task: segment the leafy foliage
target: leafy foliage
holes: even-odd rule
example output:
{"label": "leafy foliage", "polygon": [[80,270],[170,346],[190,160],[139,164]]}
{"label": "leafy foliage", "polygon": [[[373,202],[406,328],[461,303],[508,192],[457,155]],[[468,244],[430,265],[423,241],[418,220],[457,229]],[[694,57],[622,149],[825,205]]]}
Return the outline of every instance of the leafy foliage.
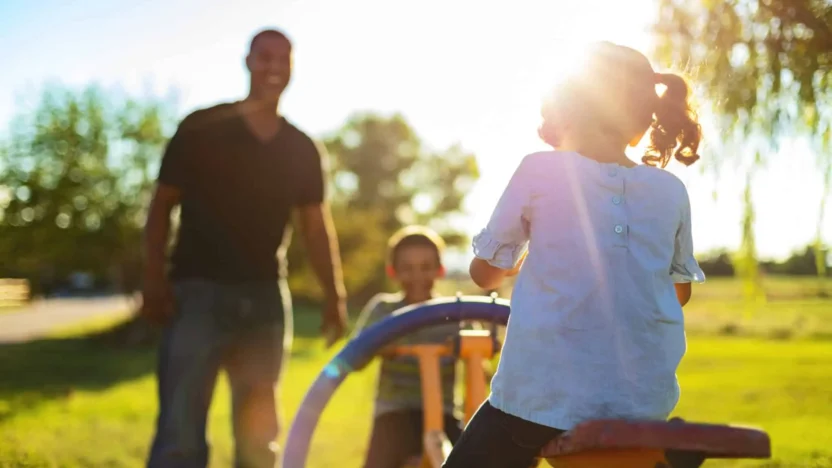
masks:
{"label": "leafy foliage", "polygon": [[93,86],[82,92],[60,89],[47,89],[34,112],[19,116],[12,127],[10,137],[0,153],[0,190],[4,192],[0,223],[0,254],[5,272],[37,279],[34,284],[65,278],[73,271],[85,271],[99,278],[133,269],[140,259],[140,239],[154,168],[172,120],[169,105],[164,101],[123,99],[106,94]]}
{"label": "leafy foliage", "polygon": [[[166,101],[119,99],[93,87],[80,92],[64,89],[48,89],[33,112],[18,116],[7,142],[0,149],[0,255],[0,274],[27,277],[38,287],[66,279],[72,272],[83,271],[102,281],[119,283],[130,292],[137,286],[141,262],[140,241],[151,189],[162,150],[176,122]],[[428,151],[403,117],[358,114],[325,141],[331,157],[331,203],[342,254],[347,288],[352,292],[375,292],[384,287],[384,267],[387,238],[404,223],[428,223],[447,236],[450,245],[461,241],[465,236],[450,229],[450,217],[460,211],[463,199],[478,176],[475,158],[456,146],[440,152]],[[319,299],[320,293],[301,241],[292,243],[288,253],[293,291],[301,299]]]}
{"label": "leafy foliage", "polygon": [[[729,157],[744,159],[750,173],[766,162],[763,156],[773,154],[784,140],[800,137],[812,141],[816,151],[816,158],[824,183],[824,194],[819,215],[816,248],[819,255],[822,244],[820,228],[829,191],[832,171],[832,109],[826,104],[832,97],[832,3],[825,0],[659,0],[659,12],[655,28],[657,40],[656,56],[665,62],[684,66],[694,73],[697,83],[703,85],[727,139],[742,143],[744,150],[737,153],[726,151]],[[752,281],[756,270],[753,243],[753,212],[750,195],[746,193],[742,255],[738,256],[739,265]],[[820,277],[826,276],[826,263],[818,261],[817,272]]]}
{"label": "leafy foliage", "polygon": [[[436,229],[451,246],[465,241],[464,235],[451,228],[452,216],[461,212],[463,199],[479,176],[475,157],[456,146],[438,152],[427,149],[413,129],[401,115],[383,116],[370,113],[354,114],[338,131],[323,140],[330,156],[332,186],[330,197],[342,251],[346,287],[360,301],[385,287],[384,270],[387,238],[402,225],[416,223],[428,225]],[[301,296],[318,297],[312,273],[306,265],[301,243],[295,242],[290,249],[289,260],[292,273],[290,280],[294,292]]]}
{"label": "leafy foliage", "polygon": [[695,70],[698,82],[704,84],[718,111],[747,133],[758,131],[772,141],[791,135],[798,129],[824,134],[830,133],[830,116],[823,102],[830,97],[832,65],[832,4],[824,0],[661,0],[656,30],[659,40],[657,55],[668,63],[686,64]]}

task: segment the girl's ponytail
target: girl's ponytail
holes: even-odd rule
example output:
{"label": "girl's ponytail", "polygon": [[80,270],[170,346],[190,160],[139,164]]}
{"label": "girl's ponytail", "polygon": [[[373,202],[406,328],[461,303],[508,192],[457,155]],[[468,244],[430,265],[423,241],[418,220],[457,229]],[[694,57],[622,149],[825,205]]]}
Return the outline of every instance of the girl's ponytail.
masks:
{"label": "girl's ponytail", "polygon": [[700,157],[697,153],[701,137],[701,127],[697,120],[697,114],[691,107],[690,98],[690,87],[684,78],[675,74],[660,74],[656,73],[656,82],[665,86],[666,90],[658,97],[654,114],[655,118],[651,126],[650,143],[646,155],[641,159],[646,165],[665,167],[672,156],[682,163],[688,166],[697,161]]}

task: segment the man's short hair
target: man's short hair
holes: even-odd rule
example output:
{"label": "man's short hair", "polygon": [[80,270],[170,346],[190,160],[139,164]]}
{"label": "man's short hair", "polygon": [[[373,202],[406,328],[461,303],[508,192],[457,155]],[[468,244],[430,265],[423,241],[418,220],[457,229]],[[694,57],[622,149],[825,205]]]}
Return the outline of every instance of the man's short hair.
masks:
{"label": "man's short hair", "polygon": [[286,34],[279,30],[271,28],[267,29],[264,29],[256,33],[251,39],[250,44],[249,50],[252,50],[255,44],[258,40],[262,38],[269,37],[279,38],[285,40],[290,46],[292,45],[291,41]]}
{"label": "man's short hair", "polygon": [[436,250],[437,262],[441,265],[441,258],[446,246],[444,240],[433,230],[425,226],[411,225],[402,228],[392,235],[388,243],[388,264],[394,267],[398,254],[403,248],[413,246],[422,246],[431,247]]}

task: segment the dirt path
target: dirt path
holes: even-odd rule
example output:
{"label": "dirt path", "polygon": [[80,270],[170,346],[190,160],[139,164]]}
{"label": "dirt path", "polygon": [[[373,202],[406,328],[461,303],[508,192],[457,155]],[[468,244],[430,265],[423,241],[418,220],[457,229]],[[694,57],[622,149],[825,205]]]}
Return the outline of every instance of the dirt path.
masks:
{"label": "dirt path", "polygon": [[130,313],[130,304],[126,298],[119,296],[114,297],[59,299],[38,300],[23,308],[7,313],[0,313],[0,344],[26,341],[38,338],[64,327],[95,318],[125,316]]}

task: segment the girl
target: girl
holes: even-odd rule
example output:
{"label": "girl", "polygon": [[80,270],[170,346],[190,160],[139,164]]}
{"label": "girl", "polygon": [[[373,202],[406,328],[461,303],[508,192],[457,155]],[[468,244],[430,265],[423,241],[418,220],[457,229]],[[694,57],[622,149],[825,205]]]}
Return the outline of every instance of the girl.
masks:
{"label": "girl", "polygon": [[[559,86],[544,103],[539,135],[557,151],[530,154],[523,159],[500,199],[487,226],[472,240],[475,257],[469,270],[473,279],[482,289],[496,288],[505,277],[519,274],[512,297],[512,312],[498,369],[493,378],[491,394],[468,425],[443,467],[518,468],[536,466],[538,453],[547,442],[583,421],[602,418],[667,419],[680,397],[675,372],[686,348],[682,308],[691,296],[691,282],[704,282],[704,275],[693,256],[689,199],[684,184],[664,168],[672,156],[687,166],[696,161],[701,129],[688,102],[689,88],[683,77],[655,73],[646,57],[632,49],[604,42],[590,48],[584,68]],[[626,146],[635,146],[650,129],[650,146],[641,166],[626,157]],[[678,461],[677,454],[668,454],[674,466],[700,466],[701,460]]]}

